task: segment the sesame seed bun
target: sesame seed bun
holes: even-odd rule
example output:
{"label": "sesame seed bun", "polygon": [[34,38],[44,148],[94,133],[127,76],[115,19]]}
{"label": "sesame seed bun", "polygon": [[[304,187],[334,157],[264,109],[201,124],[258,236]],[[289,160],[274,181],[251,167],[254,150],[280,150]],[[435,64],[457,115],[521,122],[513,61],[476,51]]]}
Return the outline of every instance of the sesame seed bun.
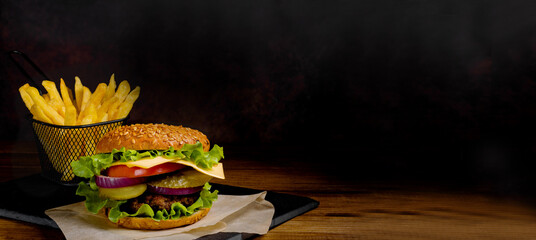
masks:
{"label": "sesame seed bun", "polygon": [[96,153],[107,153],[112,152],[113,149],[120,149],[124,147],[127,149],[136,150],[165,150],[171,148],[180,149],[185,144],[194,144],[199,141],[203,146],[204,151],[209,151],[210,147],[210,143],[206,135],[197,130],[181,126],[177,126],[162,124],[135,124],[123,126],[105,134],[96,146]]}

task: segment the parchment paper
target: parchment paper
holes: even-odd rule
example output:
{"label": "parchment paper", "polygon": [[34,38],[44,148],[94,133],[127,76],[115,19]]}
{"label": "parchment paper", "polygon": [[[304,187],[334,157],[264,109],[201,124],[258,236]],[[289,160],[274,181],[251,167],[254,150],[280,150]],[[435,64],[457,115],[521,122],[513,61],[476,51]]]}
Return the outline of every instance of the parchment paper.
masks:
{"label": "parchment paper", "polygon": [[47,210],[45,213],[53,219],[60,228],[67,239],[141,239],[152,238],[161,240],[168,239],[194,239],[203,236],[220,232],[238,232],[260,234],[264,234],[268,232],[275,209],[271,203],[265,200],[266,191],[258,194],[238,196],[230,195],[219,195],[206,217],[191,225],[174,229],[162,230],[134,230],[118,227],[106,219],[103,215],[89,213],[82,202]]}

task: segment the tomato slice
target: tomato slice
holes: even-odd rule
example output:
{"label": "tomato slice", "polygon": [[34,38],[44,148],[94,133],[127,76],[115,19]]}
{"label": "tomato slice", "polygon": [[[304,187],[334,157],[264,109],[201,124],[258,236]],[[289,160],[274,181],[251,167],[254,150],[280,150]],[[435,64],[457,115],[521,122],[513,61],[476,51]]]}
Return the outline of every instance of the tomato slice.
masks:
{"label": "tomato slice", "polygon": [[144,177],[162,174],[171,172],[176,171],[185,167],[185,165],[174,163],[164,163],[147,169],[138,167],[129,167],[125,165],[118,165],[110,167],[107,171],[107,175],[111,177],[127,177],[131,178],[138,177]]}

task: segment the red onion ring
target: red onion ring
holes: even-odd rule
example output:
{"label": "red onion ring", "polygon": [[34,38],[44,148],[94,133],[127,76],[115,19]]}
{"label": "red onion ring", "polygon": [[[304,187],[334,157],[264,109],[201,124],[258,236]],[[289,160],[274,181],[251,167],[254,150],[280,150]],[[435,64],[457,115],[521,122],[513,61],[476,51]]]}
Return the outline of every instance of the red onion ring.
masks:
{"label": "red onion ring", "polygon": [[115,188],[131,186],[145,182],[147,179],[144,177],[133,178],[121,177],[112,177],[100,175],[96,175],[95,178],[96,185],[103,188]]}
{"label": "red onion ring", "polygon": [[201,191],[203,187],[202,186],[189,188],[172,188],[160,187],[151,185],[147,185],[147,190],[152,193],[160,194],[165,195],[186,195],[195,193]]}

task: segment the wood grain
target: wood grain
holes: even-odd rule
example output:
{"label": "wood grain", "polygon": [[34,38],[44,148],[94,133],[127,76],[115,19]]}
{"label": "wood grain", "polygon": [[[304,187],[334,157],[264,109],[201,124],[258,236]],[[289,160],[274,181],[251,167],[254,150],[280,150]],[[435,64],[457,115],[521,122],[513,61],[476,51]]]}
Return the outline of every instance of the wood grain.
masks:
{"label": "wood grain", "polygon": [[[366,181],[355,180],[332,173],[319,164],[307,164],[293,157],[287,158],[260,159],[253,157],[263,152],[254,152],[242,153],[230,150],[226,155],[225,163],[226,179],[212,181],[223,184],[295,194],[312,198],[320,202],[319,207],[293,219],[273,229],[267,234],[257,238],[263,239],[536,239],[536,210],[534,203],[515,196],[501,196],[470,188],[453,188],[427,183],[417,183]],[[0,180],[5,181],[18,177],[40,172],[36,154],[29,151],[16,150],[4,148],[0,148]],[[64,237],[59,230],[0,217],[0,239],[60,239]]]}

